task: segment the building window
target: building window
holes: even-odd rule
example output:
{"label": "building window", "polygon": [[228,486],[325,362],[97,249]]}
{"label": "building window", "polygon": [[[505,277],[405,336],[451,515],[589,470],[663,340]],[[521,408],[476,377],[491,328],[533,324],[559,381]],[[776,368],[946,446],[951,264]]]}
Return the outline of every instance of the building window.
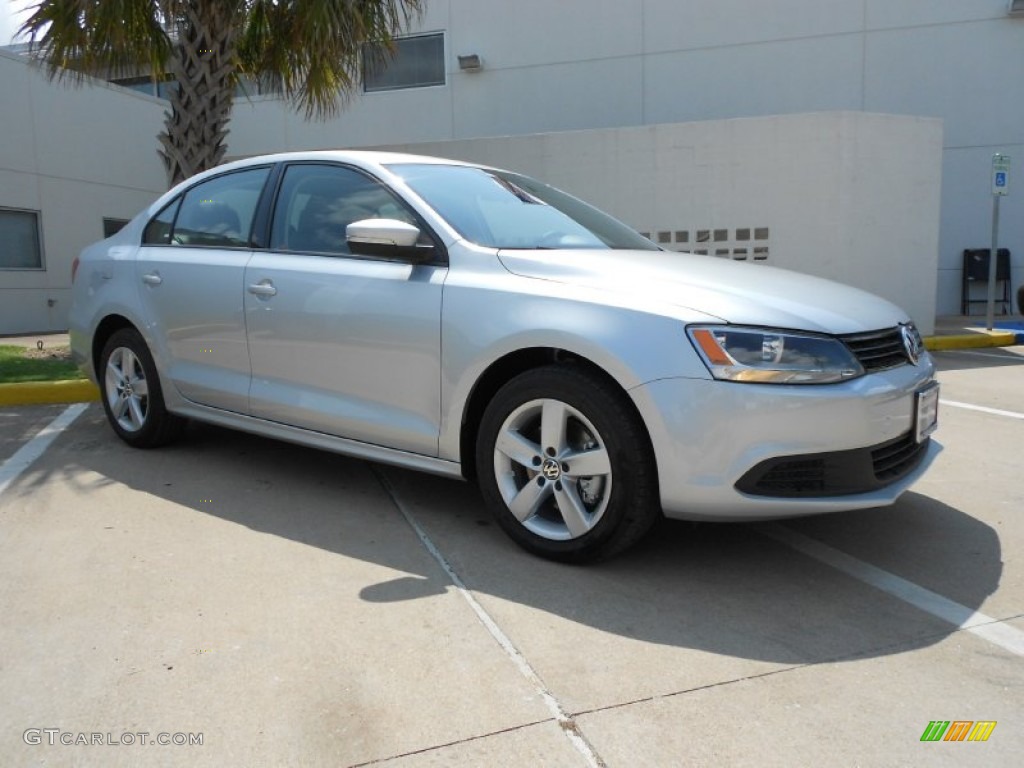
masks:
{"label": "building window", "polygon": [[171,89],[178,85],[171,74],[163,74],[155,79],[151,76],[145,76],[111,79],[110,83],[148,95],[167,100]]}
{"label": "building window", "polygon": [[14,269],[43,270],[43,264],[38,212],[20,210],[0,209],[0,269]]}
{"label": "building window", "polygon": [[117,218],[105,218],[103,220],[103,237],[108,238],[120,231],[125,225],[129,223],[129,220]]}
{"label": "building window", "polygon": [[436,33],[398,38],[394,41],[396,47],[392,57],[379,46],[369,45],[363,47],[363,77],[364,91],[372,92],[442,85],[446,83],[445,70],[444,33]]}

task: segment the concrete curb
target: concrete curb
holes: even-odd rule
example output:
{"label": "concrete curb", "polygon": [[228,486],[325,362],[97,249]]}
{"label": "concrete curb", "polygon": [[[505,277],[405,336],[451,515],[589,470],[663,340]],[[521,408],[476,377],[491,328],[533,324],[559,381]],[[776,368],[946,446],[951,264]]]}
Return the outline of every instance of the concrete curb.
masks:
{"label": "concrete curb", "polygon": [[88,380],[72,380],[52,382],[33,382],[6,384],[0,384],[0,406],[48,404],[61,403],[90,402],[98,400],[100,395],[97,386]]}
{"label": "concrete curb", "polygon": [[1008,331],[993,330],[969,334],[956,334],[926,337],[924,343],[926,348],[933,351],[996,347],[1011,346],[1021,343],[1023,335]]}

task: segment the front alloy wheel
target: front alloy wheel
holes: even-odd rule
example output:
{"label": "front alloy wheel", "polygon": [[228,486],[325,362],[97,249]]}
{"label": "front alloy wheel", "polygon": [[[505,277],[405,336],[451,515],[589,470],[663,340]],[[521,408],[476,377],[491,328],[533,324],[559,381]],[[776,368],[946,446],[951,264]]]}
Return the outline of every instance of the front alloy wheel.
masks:
{"label": "front alloy wheel", "polygon": [[598,523],[607,508],[612,489],[612,472],[607,450],[596,428],[576,409],[561,400],[551,398],[534,400],[524,404],[511,413],[501,427],[494,449],[494,472],[502,498],[513,515],[528,530],[545,539],[563,541],[584,536]]}
{"label": "front alloy wheel", "polygon": [[526,550],[557,561],[582,562],[612,555],[640,539],[660,515],[655,461],[645,429],[627,397],[614,383],[598,373],[577,365],[556,365],[525,371],[496,392],[485,412],[479,428],[476,461],[482,493],[505,532]]}

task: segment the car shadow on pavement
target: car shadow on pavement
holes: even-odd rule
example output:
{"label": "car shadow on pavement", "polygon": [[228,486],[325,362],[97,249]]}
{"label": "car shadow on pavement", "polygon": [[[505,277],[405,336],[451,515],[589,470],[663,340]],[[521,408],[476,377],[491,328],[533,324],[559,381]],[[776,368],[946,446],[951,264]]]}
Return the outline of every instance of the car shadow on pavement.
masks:
{"label": "car shadow on pavement", "polygon": [[[65,478],[74,484],[84,471],[138,491],[273,536],[400,571],[403,575],[376,583],[354,585],[363,601],[383,603],[421,599],[453,589],[452,583],[404,519],[394,499],[417,523],[484,607],[506,601],[570,622],[639,641],[777,663],[800,664],[886,655],[935,644],[955,630],[953,626],[843,574],[771,538],[755,524],[695,524],[665,520],[638,546],[607,562],[586,566],[567,566],[538,559],[519,550],[491,520],[474,485],[378,465],[206,425],[190,425],[179,444],[155,451],[136,451],[119,442],[104,422],[102,410],[94,405],[55,447]],[[993,528],[929,496],[909,492],[895,507],[788,521],[779,524],[977,610],[997,588],[1002,572],[1000,539]]]}

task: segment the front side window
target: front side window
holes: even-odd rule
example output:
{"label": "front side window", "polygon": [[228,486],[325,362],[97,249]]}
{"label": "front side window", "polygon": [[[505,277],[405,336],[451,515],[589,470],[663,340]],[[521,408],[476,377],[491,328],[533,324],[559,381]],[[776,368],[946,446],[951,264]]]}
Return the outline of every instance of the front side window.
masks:
{"label": "front side window", "polygon": [[268,166],[230,173],[210,179],[194,186],[185,193],[169,239],[172,244],[224,247],[249,247],[252,222],[262,189],[270,171]]}
{"label": "front side window", "polygon": [[39,214],[35,211],[0,209],[0,269],[39,270],[43,268],[41,241],[39,227]]}
{"label": "front side window", "polygon": [[363,47],[363,76],[364,90],[368,92],[445,85],[445,58],[443,33],[398,38],[394,41],[396,49],[391,54],[377,45],[369,44]]}
{"label": "front side window", "polygon": [[466,239],[483,246],[507,249],[618,249],[659,250],[651,241],[612,217],[574,197],[533,179],[516,174],[473,167],[438,164],[396,164],[388,166]]}
{"label": "front side window", "polygon": [[414,215],[388,190],[377,181],[353,169],[336,166],[298,163],[287,168],[283,178],[274,215],[270,248],[277,250],[343,255],[350,254],[347,242],[347,225],[367,219],[397,219],[421,228]]}

